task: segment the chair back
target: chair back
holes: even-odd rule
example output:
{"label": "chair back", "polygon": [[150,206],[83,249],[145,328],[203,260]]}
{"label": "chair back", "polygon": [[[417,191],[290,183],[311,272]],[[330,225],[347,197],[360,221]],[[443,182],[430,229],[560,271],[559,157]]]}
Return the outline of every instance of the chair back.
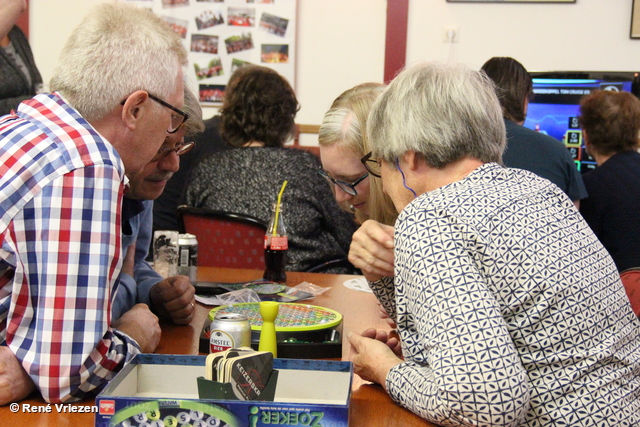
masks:
{"label": "chair back", "polygon": [[630,301],[633,310],[636,315],[640,317],[640,268],[636,267],[625,270],[620,274],[621,280],[624,286],[627,295]]}
{"label": "chair back", "polygon": [[177,212],[181,231],[195,235],[198,241],[198,266],[237,268],[263,270],[265,266],[264,259],[264,238],[267,228],[267,224],[255,217],[239,214],[192,207],[182,205],[178,207]]}

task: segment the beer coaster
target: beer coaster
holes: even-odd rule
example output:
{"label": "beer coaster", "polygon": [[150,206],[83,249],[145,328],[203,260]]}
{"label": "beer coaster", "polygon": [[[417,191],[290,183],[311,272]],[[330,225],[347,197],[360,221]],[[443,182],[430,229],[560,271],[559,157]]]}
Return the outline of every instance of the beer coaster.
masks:
{"label": "beer coaster", "polygon": [[[278,315],[274,323],[277,332],[293,331],[305,331],[326,329],[334,327],[338,325],[342,322],[342,315],[336,311],[322,307],[310,305],[290,303],[280,303]],[[262,317],[260,313],[260,302],[251,302],[223,306],[213,309],[212,312],[239,313],[245,315],[248,319],[251,325],[251,329],[255,331],[261,331],[262,327]]]}

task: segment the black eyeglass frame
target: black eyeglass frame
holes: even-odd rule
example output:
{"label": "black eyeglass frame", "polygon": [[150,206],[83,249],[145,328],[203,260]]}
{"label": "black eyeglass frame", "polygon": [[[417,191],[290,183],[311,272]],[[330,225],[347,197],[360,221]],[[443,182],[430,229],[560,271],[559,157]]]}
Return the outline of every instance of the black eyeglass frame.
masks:
{"label": "black eyeglass frame", "polygon": [[350,183],[345,181],[335,179],[329,175],[326,171],[319,167],[318,172],[319,174],[326,179],[331,183],[339,187],[343,191],[350,195],[355,196],[358,194],[355,188],[362,181],[369,176],[369,171],[356,180]]}
{"label": "black eyeglass frame", "polygon": [[379,173],[372,170],[372,166],[369,166],[368,163],[374,163],[378,165],[379,168],[381,165],[380,160],[371,158],[373,152],[369,152],[364,156],[360,159],[361,163],[364,165],[367,170],[369,174],[373,175],[374,177],[381,178],[381,176]]}
{"label": "black eyeglass frame", "polygon": [[[189,116],[188,114],[175,107],[163,100],[158,97],[151,94],[151,93],[147,92],[147,95],[153,100],[177,113],[182,117],[182,121],[174,128],[171,130],[167,130],[167,133],[172,134],[176,133],[184,124],[188,120]],[[124,105],[128,97],[123,100],[119,104]],[[173,115],[172,117],[172,127],[173,125]]]}
{"label": "black eyeglass frame", "polygon": [[196,141],[188,141],[190,142],[185,142],[177,144],[174,147],[170,148],[161,147],[151,160],[149,163],[158,162],[167,156],[170,152],[175,152],[177,156],[181,156],[189,151],[196,145]]}

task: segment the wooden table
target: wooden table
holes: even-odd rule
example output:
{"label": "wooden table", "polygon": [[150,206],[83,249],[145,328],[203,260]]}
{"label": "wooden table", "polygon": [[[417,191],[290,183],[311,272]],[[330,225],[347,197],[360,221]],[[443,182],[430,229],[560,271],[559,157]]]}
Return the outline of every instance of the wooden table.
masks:
{"label": "wooden table", "polygon": [[[309,301],[311,304],[330,308],[343,314],[343,335],[352,330],[359,332],[369,327],[388,328],[384,321],[379,318],[376,300],[372,294],[346,288],[342,283],[358,276],[287,272],[287,284],[292,287],[304,281],[331,289]],[[368,427],[393,427],[434,426],[394,403],[380,386],[364,382],[356,375],[354,377],[349,426]],[[3,425],[12,426],[92,426],[94,422],[94,415],[90,413],[68,413],[71,406],[94,406],[94,399],[88,399],[73,405],[67,405],[66,412],[59,413],[53,404],[51,413],[26,413],[21,410],[14,414],[8,406],[0,407],[0,415]],[[198,354],[199,335],[203,324],[211,308],[197,303],[196,315],[190,325],[178,326],[162,321],[162,339],[156,352],[163,354]],[[261,278],[263,271],[251,270],[240,270],[200,267],[198,273],[198,280],[203,281],[236,282]],[[20,403],[41,407],[46,406],[46,402],[38,395],[34,394]],[[349,360],[351,349],[346,337],[343,341],[342,360]]]}

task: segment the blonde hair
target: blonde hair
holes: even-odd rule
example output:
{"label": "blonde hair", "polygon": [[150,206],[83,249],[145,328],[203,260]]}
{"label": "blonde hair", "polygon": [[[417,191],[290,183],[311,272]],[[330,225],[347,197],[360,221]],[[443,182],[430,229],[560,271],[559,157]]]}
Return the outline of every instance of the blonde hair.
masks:
{"label": "blonde hair", "polygon": [[181,66],[187,65],[187,53],[180,38],[163,19],[148,10],[121,3],[103,3],[92,10],[72,33],[64,47],[50,83],[51,90],[60,92],[86,120],[98,120],[104,117],[126,97],[137,90],[146,90],[158,97],[165,99],[174,93]]}
{"label": "blonde hair", "polygon": [[[367,118],[372,105],[375,101],[384,91],[386,86],[380,83],[367,82],[356,86],[344,92],[334,100],[330,109],[326,112],[319,130],[319,146],[328,146],[339,143],[360,159],[370,151],[366,133]],[[382,191],[382,185],[379,179],[370,175],[370,189],[368,201],[369,211],[368,216],[359,210],[356,211],[356,219],[361,223],[368,219],[372,219],[385,224],[393,225],[397,216],[392,200]]]}

